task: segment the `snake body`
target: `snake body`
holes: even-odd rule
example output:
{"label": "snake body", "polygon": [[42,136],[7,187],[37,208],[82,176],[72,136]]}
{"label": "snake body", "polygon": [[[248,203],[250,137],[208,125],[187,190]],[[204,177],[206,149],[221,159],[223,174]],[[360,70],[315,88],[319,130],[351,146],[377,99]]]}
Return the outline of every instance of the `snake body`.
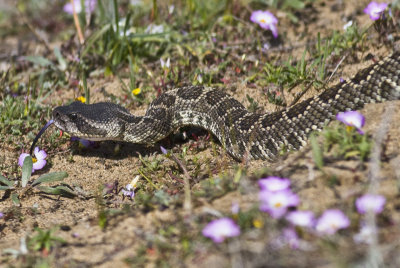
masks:
{"label": "snake body", "polygon": [[165,137],[178,128],[187,125],[204,128],[216,136],[228,153],[238,160],[248,157],[254,159],[274,159],[282,149],[295,150],[300,148],[306,144],[308,135],[315,130],[319,130],[331,120],[341,111],[361,109],[365,104],[397,99],[400,92],[400,53],[396,52],[382,60],[358,72],[351,80],[343,82],[329,88],[320,94],[283,110],[271,113],[260,114],[247,111],[243,105],[231,96],[215,88],[203,86],[192,86],[176,88],[162,94],[150,104],[145,116],[134,116],[126,109],[116,104],[104,102],[87,105],[80,102],[74,102],[69,105],[56,107],[53,112],[53,119],[56,126],[62,130],[74,136],[92,140],[117,140],[135,143],[152,144]]}

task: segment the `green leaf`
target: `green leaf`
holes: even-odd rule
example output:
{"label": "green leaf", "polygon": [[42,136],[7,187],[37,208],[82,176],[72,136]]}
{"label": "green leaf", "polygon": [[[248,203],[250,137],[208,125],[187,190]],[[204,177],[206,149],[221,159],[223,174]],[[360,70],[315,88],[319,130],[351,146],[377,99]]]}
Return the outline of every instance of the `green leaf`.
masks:
{"label": "green leaf", "polygon": [[95,42],[102,37],[104,33],[105,33],[110,29],[111,25],[112,24],[107,24],[104,26],[99,30],[93,34],[91,36],[89,39],[87,39],[86,45],[82,52],[81,57],[82,58],[83,58]]}
{"label": "green leaf", "polygon": [[0,182],[8,186],[12,187],[14,183],[13,182],[8,180],[8,179],[1,175],[0,176]]}
{"label": "green leaf", "polygon": [[0,190],[7,190],[12,189],[15,187],[7,186],[1,186],[0,184]]}
{"label": "green leaf", "polygon": [[63,56],[62,55],[59,49],[60,48],[55,47],[54,49],[54,53],[56,57],[59,64],[59,68],[61,71],[65,71],[67,67],[67,63]]}
{"label": "green leaf", "polygon": [[299,19],[291,12],[286,12],[287,17],[294,23],[298,23]]}
{"label": "green leaf", "polygon": [[68,188],[64,186],[51,187],[45,186],[38,186],[37,188],[41,191],[48,194],[54,195],[58,195],[62,196],[71,197],[76,196],[76,194]]}
{"label": "green leaf", "polygon": [[67,187],[62,185],[60,185],[55,188],[61,191],[62,191],[63,195],[68,196],[77,196],[77,195],[74,191]]}
{"label": "green leaf", "polygon": [[32,183],[32,186],[38,185],[38,184],[46,182],[52,182],[61,181],[65,178],[68,177],[68,173],[63,171],[64,172],[54,172],[42,175]]}
{"label": "green leaf", "polygon": [[321,148],[318,143],[314,134],[310,136],[310,141],[311,145],[313,158],[316,165],[321,171],[323,167],[323,154]]}
{"label": "green leaf", "polygon": [[38,186],[37,188],[41,191],[46,193],[48,194],[57,195],[61,195],[62,191],[59,189],[53,187],[43,186]]}
{"label": "green leaf", "polygon": [[288,8],[299,9],[303,9],[305,7],[305,3],[303,1],[299,0],[292,0],[288,1],[285,1],[283,6],[281,7],[284,9]]}
{"label": "green leaf", "polygon": [[355,150],[354,151],[350,151],[346,153],[345,153],[344,157],[347,159],[348,158],[354,157],[360,155],[360,152]]}
{"label": "green leaf", "polygon": [[41,66],[44,67],[53,65],[53,63],[47,59],[43,57],[39,56],[25,56],[24,59],[33,63]]}
{"label": "green leaf", "polygon": [[20,201],[17,193],[12,193],[11,195],[11,199],[14,205],[16,206],[20,206]]}
{"label": "green leaf", "polygon": [[31,176],[32,172],[33,163],[32,158],[31,156],[26,156],[28,157],[25,157],[22,168],[22,179],[21,181],[22,187],[26,187],[27,184]]}

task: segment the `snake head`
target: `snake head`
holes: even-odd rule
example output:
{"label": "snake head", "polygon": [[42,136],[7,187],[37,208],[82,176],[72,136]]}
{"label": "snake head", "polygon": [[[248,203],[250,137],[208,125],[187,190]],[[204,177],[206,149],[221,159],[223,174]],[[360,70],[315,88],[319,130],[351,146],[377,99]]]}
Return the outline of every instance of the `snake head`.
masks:
{"label": "snake head", "polygon": [[117,115],[122,112],[129,113],[129,112],[120,106],[116,105],[116,104],[104,102],[92,104],[84,104],[78,101],[76,101],[69,105],[56,107],[53,111],[53,118],[55,126],[73,136],[90,140],[120,140],[125,127],[125,122]]}

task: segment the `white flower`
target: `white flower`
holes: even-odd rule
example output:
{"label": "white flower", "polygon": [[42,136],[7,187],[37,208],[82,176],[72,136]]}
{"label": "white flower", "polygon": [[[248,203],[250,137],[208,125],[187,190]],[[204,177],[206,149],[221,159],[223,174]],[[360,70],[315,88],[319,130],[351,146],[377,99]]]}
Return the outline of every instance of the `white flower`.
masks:
{"label": "white flower", "polygon": [[151,24],[146,28],[145,33],[154,34],[163,33],[164,31],[164,27],[163,25],[159,25]]}
{"label": "white flower", "polygon": [[162,59],[160,57],[160,63],[162,68],[165,69],[169,69],[170,67],[170,58],[168,58],[166,62]]}
{"label": "white flower", "polygon": [[351,19],[350,21],[346,23],[343,27],[344,30],[348,30],[346,29],[350,27],[353,25],[353,21]]}

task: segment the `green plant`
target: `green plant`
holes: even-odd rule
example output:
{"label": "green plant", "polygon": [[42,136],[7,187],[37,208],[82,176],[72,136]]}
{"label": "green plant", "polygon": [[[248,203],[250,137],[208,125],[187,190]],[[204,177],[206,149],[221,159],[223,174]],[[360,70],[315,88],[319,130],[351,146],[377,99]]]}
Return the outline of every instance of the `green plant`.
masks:
{"label": "green plant", "polygon": [[358,157],[362,160],[366,160],[370,153],[372,146],[372,140],[367,134],[361,135],[356,131],[343,126],[340,126],[336,128],[326,128],[323,134],[325,140],[324,144],[325,148],[325,152],[331,149],[339,156],[342,156],[347,159],[354,157]]}
{"label": "green plant", "polygon": [[53,229],[45,230],[37,227],[35,230],[37,233],[36,235],[28,239],[28,244],[32,250],[36,251],[40,251],[45,250],[50,253],[51,248],[57,244],[65,244],[66,242],[65,240],[59,237],[53,235],[53,233],[57,230]]}
{"label": "green plant", "polygon": [[19,197],[21,190],[28,191],[32,191],[33,189],[37,189],[42,192],[48,194],[53,195],[57,195],[65,197],[73,197],[77,195],[67,184],[60,184],[56,186],[45,186],[42,184],[64,181],[62,180],[69,175],[65,172],[55,172],[49,173],[42,175],[31,183],[28,182],[31,176],[33,163],[31,156],[27,156],[24,161],[22,168],[22,176],[20,182],[15,183],[0,175],[0,191],[9,191],[12,200],[15,205],[19,205],[20,203]]}

